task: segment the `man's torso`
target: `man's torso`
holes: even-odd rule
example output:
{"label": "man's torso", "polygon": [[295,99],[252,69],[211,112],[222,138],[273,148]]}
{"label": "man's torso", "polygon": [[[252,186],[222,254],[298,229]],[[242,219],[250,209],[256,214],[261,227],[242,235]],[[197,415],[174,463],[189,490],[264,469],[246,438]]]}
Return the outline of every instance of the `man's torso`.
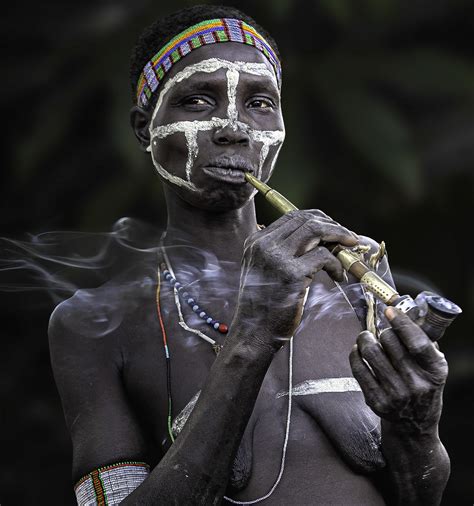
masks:
{"label": "man's torso", "polygon": [[[368,476],[384,463],[379,448],[380,436],[379,420],[367,406],[352,376],[348,359],[349,353],[362,326],[352,307],[360,303],[360,293],[355,285],[345,287],[346,298],[326,274],[321,271],[310,289],[303,320],[293,340],[292,406],[284,472],[279,485],[271,497],[272,504],[385,504]],[[123,352],[123,381],[132,408],[136,413],[150,448],[165,452],[170,443],[167,427],[167,398],[166,365],[162,334],[158,321],[156,299],[148,291],[140,308],[124,325]],[[239,450],[241,491],[231,490],[234,500],[252,500],[265,495],[271,488],[280,472],[288,416],[289,357],[290,347],[287,343],[276,355],[266,375]],[[181,328],[171,287],[162,284],[160,303],[169,346],[171,370],[172,416],[176,417],[202,387],[215,357],[211,345]],[[227,323],[231,321],[235,302],[222,297],[203,296],[203,307]],[[222,336],[208,327],[184,303],[181,308],[187,324],[222,342]]]}

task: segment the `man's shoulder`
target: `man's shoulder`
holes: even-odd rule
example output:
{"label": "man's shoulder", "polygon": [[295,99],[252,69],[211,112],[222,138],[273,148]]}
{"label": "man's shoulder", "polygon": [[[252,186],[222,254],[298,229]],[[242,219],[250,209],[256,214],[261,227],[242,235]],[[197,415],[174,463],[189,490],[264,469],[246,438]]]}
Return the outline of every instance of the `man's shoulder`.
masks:
{"label": "man's shoulder", "polygon": [[81,338],[103,338],[112,334],[127,323],[131,317],[141,311],[144,306],[150,304],[153,300],[156,282],[150,275],[142,272],[137,275],[132,275],[113,280],[95,288],[78,290],[69,298],[57,305],[51,315],[48,330],[50,341],[57,339],[65,333]]}

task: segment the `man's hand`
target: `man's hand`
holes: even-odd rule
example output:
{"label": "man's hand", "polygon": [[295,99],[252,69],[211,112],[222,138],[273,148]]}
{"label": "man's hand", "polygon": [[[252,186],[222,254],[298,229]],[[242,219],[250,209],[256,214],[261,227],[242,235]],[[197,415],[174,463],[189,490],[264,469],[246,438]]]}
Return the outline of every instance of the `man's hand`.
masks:
{"label": "man's hand", "polygon": [[424,332],[404,314],[392,308],[387,308],[385,313],[391,324],[392,328],[383,332],[378,342],[370,332],[365,331],[358,335],[357,343],[353,348],[350,355],[351,368],[364,394],[366,402],[373,411],[382,418],[382,428],[389,426],[391,431],[414,436],[436,431],[442,408],[442,394],[448,371],[448,366],[444,356]]}
{"label": "man's hand", "polygon": [[319,210],[298,210],[286,214],[264,229],[252,235],[247,239],[243,256],[239,297],[232,327],[239,325],[256,331],[252,332],[252,342],[263,347],[275,350],[281,347],[294,333],[301,320],[305,293],[317,272],[324,269],[330,277],[337,281],[343,280],[343,268],[340,262],[326,247],[330,244],[340,244],[351,247],[358,243],[358,236],[336,222]]}

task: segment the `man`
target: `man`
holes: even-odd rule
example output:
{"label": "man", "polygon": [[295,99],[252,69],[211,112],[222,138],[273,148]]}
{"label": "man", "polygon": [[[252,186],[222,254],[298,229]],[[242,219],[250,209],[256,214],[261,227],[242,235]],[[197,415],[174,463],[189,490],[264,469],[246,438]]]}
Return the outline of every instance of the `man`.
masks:
{"label": "man", "polygon": [[[275,42],[256,22],[234,8],[201,6],[184,10],[151,26],[141,37],[132,61],[132,76],[137,102],[131,113],[132,126],[143,149],[149,153],[164,185],[169,221],[155,260],[158,273],[155,285],[147,282],[148,270],[138,265],[122,282],[75,295],[56,309],[49,324],[52,362],[73,443],[73,475],[79,504],[188,504],[251,503],[265,500],[270,504],[439,504],[449,473],[449,459],[439,439],[438,429],[447,365],[443,355],[420,328],[394,309],[385,311],[391,325],[378,339],[361,325],[362,298],[359,285],[345,278],[340,262],[328,250],[329,243],[351,248],[368,242],[316,210],[291,212],[265,228],[257,226],[252,187],[245,182],[244,170],[268,181],[285,135],[280,102],[281,70]],[[382,261],[380,271],[390,280],[387,263]]]}

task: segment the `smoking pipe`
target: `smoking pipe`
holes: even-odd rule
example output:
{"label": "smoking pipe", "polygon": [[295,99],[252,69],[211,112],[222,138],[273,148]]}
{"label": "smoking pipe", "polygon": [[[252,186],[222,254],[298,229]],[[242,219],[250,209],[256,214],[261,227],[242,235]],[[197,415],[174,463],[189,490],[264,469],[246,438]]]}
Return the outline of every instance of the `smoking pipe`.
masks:
{"label": "smoking pipe", "polygon": [[[390,285],[386,282],[371,268],[363,261],[359,254],[349,248],[338,245],[329,248],[331,252],[339,259],[344,269],[355,277],[369,291],[377,298],[387,305],[392,306],[405,313],[422,328],[433,341],[440,339],[443,335],[446,329],[462,311],[460,307],[446,298],[431,292],[423,292],[417,296],[415,301],[410,295],[401,295]],[[246,181],[258,190],[270,204],[283,214],[299,209],[281,194],[249,173],[245,172]]]}

